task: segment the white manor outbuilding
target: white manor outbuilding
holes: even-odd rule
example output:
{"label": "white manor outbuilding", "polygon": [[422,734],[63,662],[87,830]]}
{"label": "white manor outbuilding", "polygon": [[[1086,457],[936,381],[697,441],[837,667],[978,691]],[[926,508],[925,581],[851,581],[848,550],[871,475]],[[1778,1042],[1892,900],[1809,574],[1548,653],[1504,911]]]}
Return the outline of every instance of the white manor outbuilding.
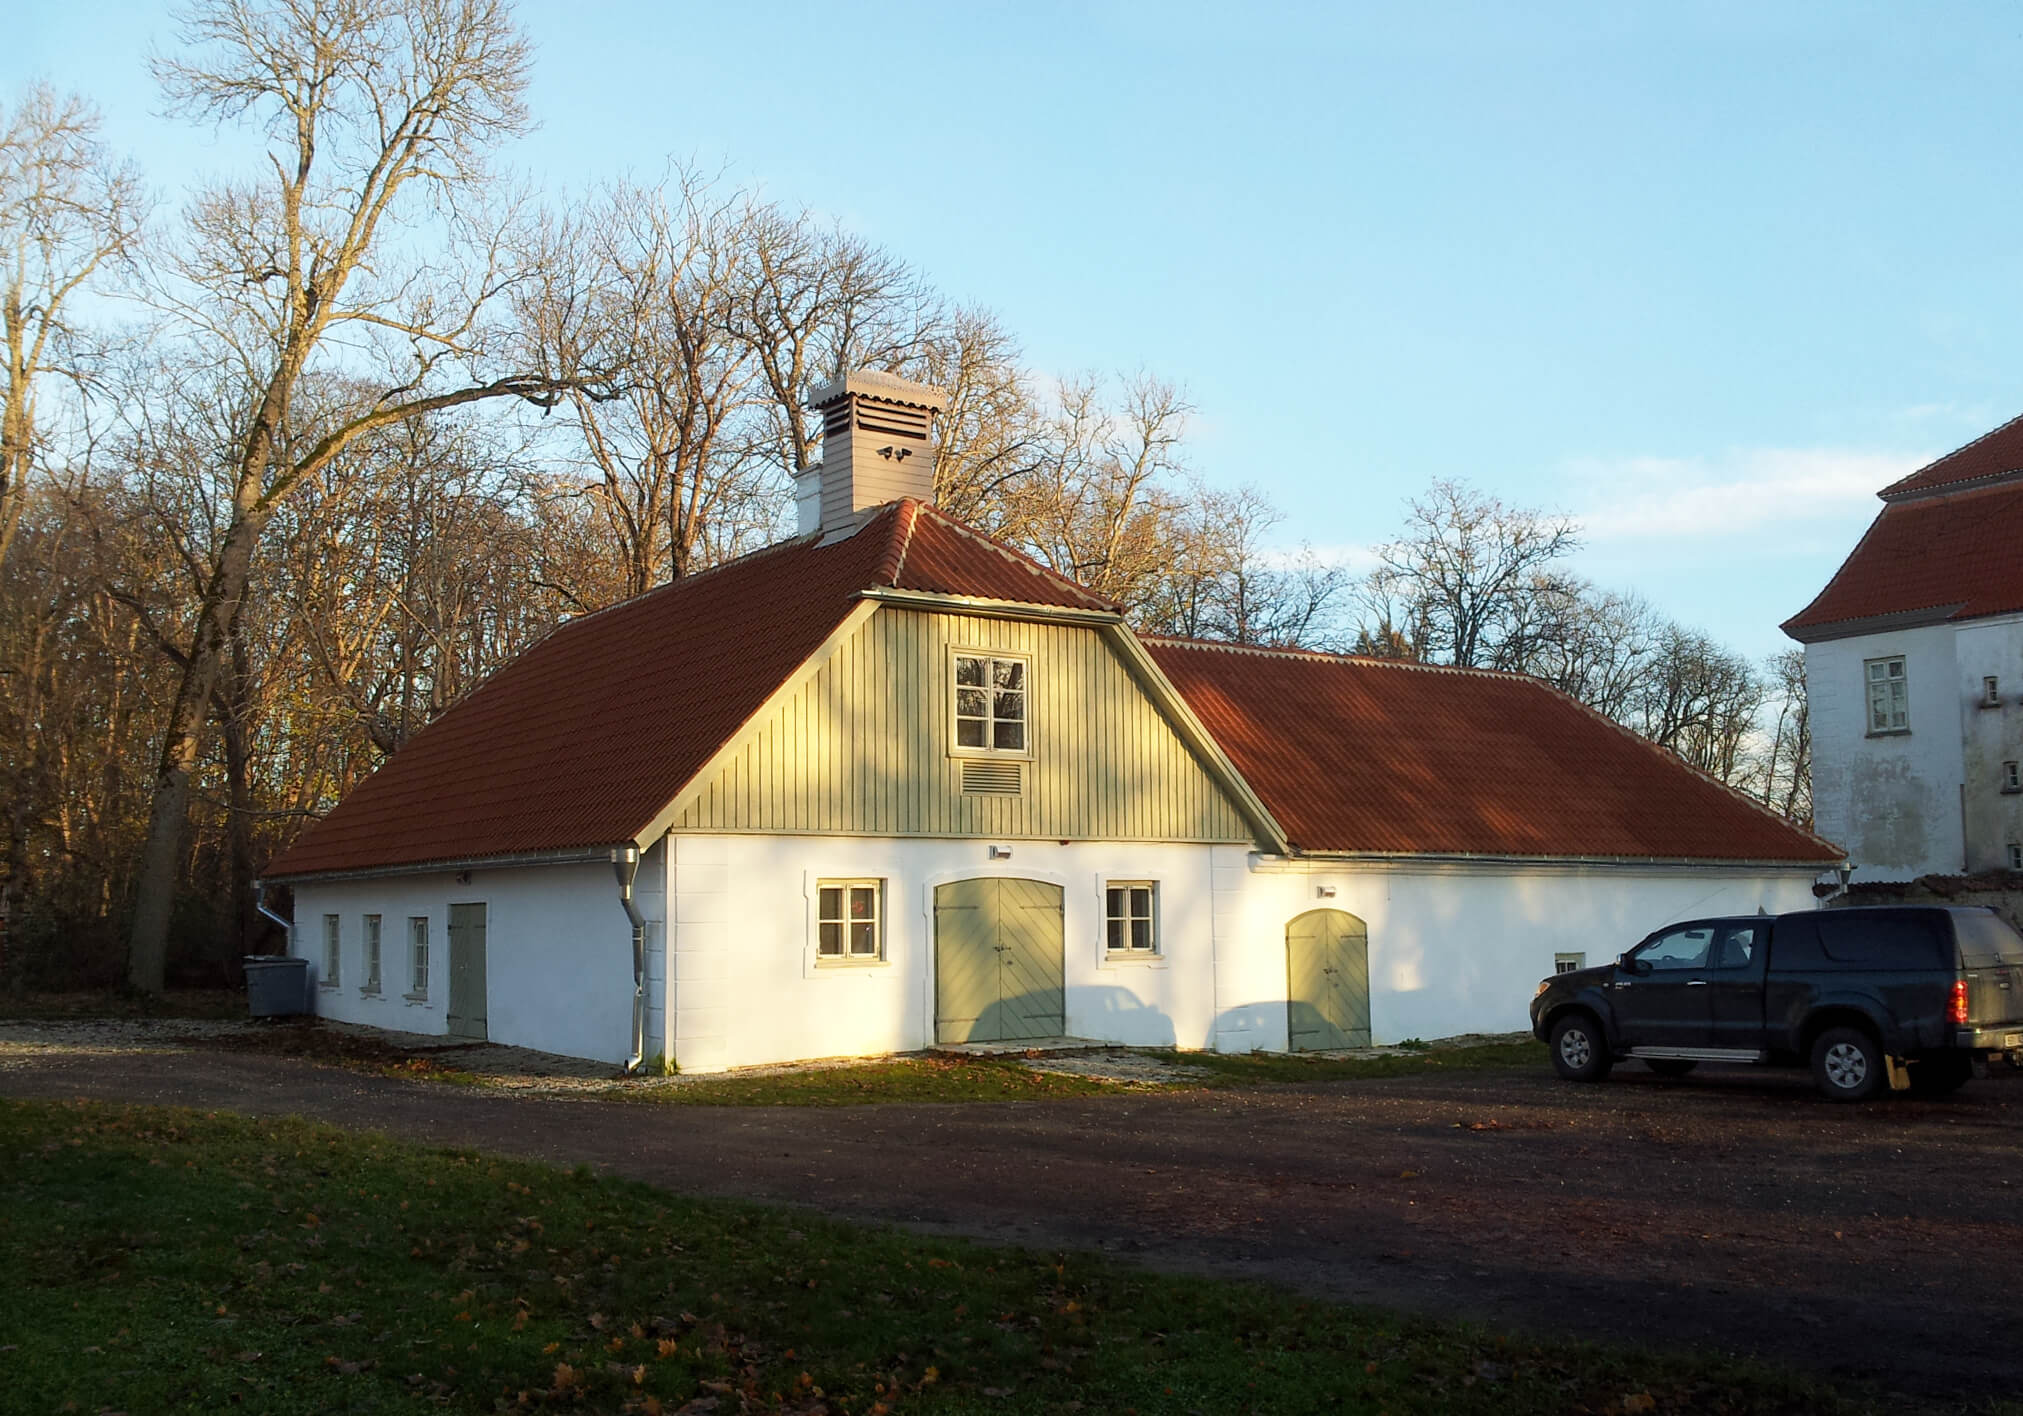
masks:
{"label": "white manor outbuilding", "polygon": [[309,960],[320,1015],[392,1029],[482,1038],[574,1056],[695,1071],[976,1041],[1061,1037],[1222,1050],[1323,1048],[1522,1027],[1539,976],[1616,955],[1658,924],[1695,915],[1804,908],[1842,853],[1539,682],[1522,676],[1137,636],[1113,604],[932,509],[931,422],[943,395],[893,376],[858,373],[818,390],[825,459],[802,486],[800,537],[563,625],[415,737],[268,868],[265,880],[293,887],[292,950]]}

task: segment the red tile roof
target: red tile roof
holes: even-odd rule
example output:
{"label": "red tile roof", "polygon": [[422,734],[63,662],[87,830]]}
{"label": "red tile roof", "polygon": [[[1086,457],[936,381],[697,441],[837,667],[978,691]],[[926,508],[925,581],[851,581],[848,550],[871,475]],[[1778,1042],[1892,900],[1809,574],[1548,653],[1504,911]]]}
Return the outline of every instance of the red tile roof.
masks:
{"label": "red tile roof", "polygon": [[1804,642],[1862,630],[1864,623],[1884,616],[1955,620],[2023,610],[2023,489],[2023,483],[2014,481],[1889,502],[1828,584],[1806,608],[1783,624],[1784,632]]}
{"label": "red tile roof", "polygon": [[1535,679],[1517,675],[1404,664],[1392,661],[1148,637],[1145,645],[1299,850],[1328,852],[1837,863],[1844,853]]}
{"label": "red tile roof", "polygon": [[1948,486],[1952,486],[2023,471],[2023,416],[2010,421],[1883,489],[1880,495],[1887,499]]}
{"label": "red tile roof", "polygon": [[782,544],[565,624],[503,668],[412,740],[267,868],[270,878],[613,845],[633,840],[847,616],[861,592],[887,587],[1110,612],[1115,605],[919,503],[904,500],[878,510],[855,536],[824,546],[809,537]]}

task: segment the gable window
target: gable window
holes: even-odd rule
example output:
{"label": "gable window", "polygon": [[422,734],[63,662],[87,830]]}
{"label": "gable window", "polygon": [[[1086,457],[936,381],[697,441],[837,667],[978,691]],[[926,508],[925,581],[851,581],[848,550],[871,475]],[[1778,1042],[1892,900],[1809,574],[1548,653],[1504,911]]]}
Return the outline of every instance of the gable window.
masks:
{"label": "gable window", "polygon": [[407,997],[418,1000],[426,999],[428,990],[429,962],[428,917],[409,917],[408,924],[410,989]]}
{"label": "gable window", "polygon": [[1865,661],[1868,701],[1868,735],[1908,732],[1908,699],[1905,660],[1902,655]]}
{"label": "gable window", "polygon": [[341,957],[341,934],[340,915],[327,913],[323,918],[324,932],[324,952],[321,985],[325,987],[335,987],[339,984]]}
{"label": "gable window", "polygon": [[364,980],[361,987],[363,992],[374,994],[381,992],[381,915],[369,914],[363,917]]}
{"label": "gable window", "polygon": [[964,653],[954,655],[954,747],[957,752],[998,752],[1022,755],[1028,751],[1028,664],[1023,658]]}
{"label": "gable window", "polygon": [[1999,692],[1999,680],[1997,676],[1986,676],[1983,681],[1984,687],[1983,706],[1999,706],[2000,701]]}
{"label": "gable window", "polygon": [[1106,884],[1105,920],[1107,952],[1114,955],[1150,956],[1157,953],[1156,883],[1148,881],[1111,881]]}
{"label": "gable window", "polygon": [[2001,790],[2006,793],[2016,793],[2023,790],[2023,768],[2018,761],[2005,761],[2002,765],[2002,783]]}
{"label": "gable window", "polygon": [[817,883],[817,962],[876,962],[883,958],[882,905],[883,881],[875,879],[854,880],[823,880]]}

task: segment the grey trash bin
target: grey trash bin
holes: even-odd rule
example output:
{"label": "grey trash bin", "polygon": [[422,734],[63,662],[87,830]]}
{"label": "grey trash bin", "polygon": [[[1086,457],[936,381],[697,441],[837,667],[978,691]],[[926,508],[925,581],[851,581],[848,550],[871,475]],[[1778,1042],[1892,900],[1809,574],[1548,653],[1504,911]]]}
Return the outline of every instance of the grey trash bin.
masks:
{"label": "grey trash bin", "polygon": [[306,959],[283,956],[245,956],[244,961],[250,1015],[256,1017],[293,1016],[307,1012],[308,963]]}

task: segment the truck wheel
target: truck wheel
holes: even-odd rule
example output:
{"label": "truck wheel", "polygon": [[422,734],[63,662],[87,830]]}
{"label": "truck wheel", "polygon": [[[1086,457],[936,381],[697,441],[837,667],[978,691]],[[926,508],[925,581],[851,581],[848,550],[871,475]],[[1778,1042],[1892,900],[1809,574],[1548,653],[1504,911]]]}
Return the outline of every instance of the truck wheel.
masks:
{"label": "truck wheel", "polygon": [[1698,1064],[1696,1060],[1665,1058],[1646,1059],[1646,1066],[1653,1072],[1661,1076],[1672,1078],[1682,1077],[1693,1071]]}
{"label": "truck wheel", "polygon": [[1972,1077],[1972,1064],[1968,1057],[1951,1054],[1939,1054],[1918,1059],[1910,1068],[1910,1088],[1913,1093],[1927,1097],[1942,1097],[1952,1093]]}
{"label": "truck wheel", "polygon": [[1561,1078],[1578,1082],[1599,1082],[1607,1079],[1614,1063],[1599,1025],[1591,1014],[1576,1012],[1562,1017],[1553,1024],[1548,1037],[1553,1066]]}
{"label": "truck wheel", "polygon": [[1872,1097],[1888,1083],[1881,1046],[1867,1032],[1852,1027],[1827,1028],[1815,1041],[1811,1053],[1811,1067],[1818,1089],[1830,1100],[1841,1102],[1859,1102]]}

